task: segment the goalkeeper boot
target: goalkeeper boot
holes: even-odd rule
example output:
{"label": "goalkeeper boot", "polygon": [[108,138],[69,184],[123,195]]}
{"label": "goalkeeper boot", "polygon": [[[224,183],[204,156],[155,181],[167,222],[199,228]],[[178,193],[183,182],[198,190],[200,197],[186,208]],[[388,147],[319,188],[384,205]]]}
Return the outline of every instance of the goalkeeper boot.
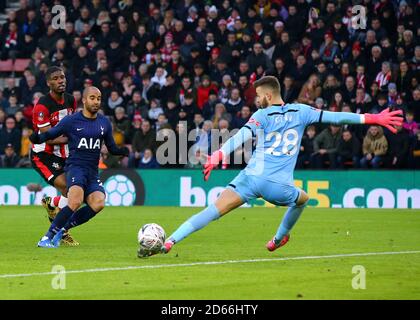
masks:
{"label": "goalkeeper boot", "polygon": [[161,252],[166,254],[169,253],[169,252],[175,243],[176,242],[174,242],[170,240],[169,240],[165,242],[161,249]]}
{"label": "goalkeeper boot", "polygon": [[38,247],[47,248],[57,248],[53,243],[48,237],[44,236],[38,243],[37,245]]}
{"label": "goalkeeper boot", "polygon": [[274,238],[268,242],[266,246],[269,251],[273,251],[283,246],[289,241],[291,235],[287,234],[279,241]]}

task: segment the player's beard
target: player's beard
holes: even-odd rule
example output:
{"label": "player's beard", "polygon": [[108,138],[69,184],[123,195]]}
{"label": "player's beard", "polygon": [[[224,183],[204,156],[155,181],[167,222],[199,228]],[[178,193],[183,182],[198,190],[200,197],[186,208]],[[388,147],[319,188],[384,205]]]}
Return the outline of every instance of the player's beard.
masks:
{"label": "player's beard", "polygon": [[100,108],[100,106],[96,108],[95,106],[89,106],[87,109],[92,115],[97,114]]}
{"label": "player's beard", "polygon": [[261,108],[263,109],[268,107],[269,105],[269,103],[267,99],[265,98],[267,97],[264,97],[261,102]]}

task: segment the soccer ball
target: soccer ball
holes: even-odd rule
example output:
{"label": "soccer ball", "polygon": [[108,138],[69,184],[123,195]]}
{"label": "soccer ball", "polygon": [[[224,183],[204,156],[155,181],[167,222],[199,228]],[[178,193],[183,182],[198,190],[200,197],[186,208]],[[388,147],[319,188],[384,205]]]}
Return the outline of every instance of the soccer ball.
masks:
{"label": "soccer ball", "polygon": [[107,194],[106,199],[106,206],[130,206],[134,204],[136,197],[136,191],[135,186],[132,181],[125,176],[120,174],[109,177],[104,184],[104,188]]}
{"label": "soccer ball", "polygon": [[150,254],[150,253],[159,251],[164,244],[166,236],[164,229],[159,225],[155,223],[149,223],[141,227],[138,233],[138,242],[140,246],[139,253],[142,256]]}

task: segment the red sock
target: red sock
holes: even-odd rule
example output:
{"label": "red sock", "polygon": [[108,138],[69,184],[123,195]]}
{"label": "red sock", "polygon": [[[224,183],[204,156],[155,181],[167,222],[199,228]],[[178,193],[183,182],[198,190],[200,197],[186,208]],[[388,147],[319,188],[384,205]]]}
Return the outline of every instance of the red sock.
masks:
{"label": "red sock", "polygon": [[59,207],[58,206],[61,196],[57,196],[53,198],[53,203],[55,207]]}

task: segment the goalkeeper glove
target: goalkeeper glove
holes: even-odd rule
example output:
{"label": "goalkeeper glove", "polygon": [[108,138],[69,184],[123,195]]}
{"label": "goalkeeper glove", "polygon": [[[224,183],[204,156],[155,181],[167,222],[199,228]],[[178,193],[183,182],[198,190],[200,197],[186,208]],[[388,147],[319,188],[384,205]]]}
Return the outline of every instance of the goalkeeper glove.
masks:
{"label": "goalkeeper glove", "polygon": [[204,179],[206,182],[209,178],[211,171],[216,167],[217,167],[220,162],[223,158],[223,152],[220,150],[216,151],[210,156],[207,156],[207,160],[203,167],[204,167],[203,173],[204,175]]}
{"label": "goalkeeper glove", "polygon": [[397,133],[397,129],[392,126],[401,126],[403,122],[403,118],[401,116],[404,112],[401,110],[392,111],[388,108],[379,113],[380,114],[364,114],[365,118],[365,124],[374,124],[383,126],[390,130],[393,134]]}

